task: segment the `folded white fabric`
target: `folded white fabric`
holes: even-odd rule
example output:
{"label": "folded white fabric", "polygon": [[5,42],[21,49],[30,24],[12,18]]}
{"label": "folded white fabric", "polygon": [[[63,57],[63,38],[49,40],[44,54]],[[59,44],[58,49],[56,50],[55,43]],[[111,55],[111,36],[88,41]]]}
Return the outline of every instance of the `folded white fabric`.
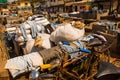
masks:
{"label": "folded white fabric", "polygon": [[14,78],[20,74],[24,72],[26,72],[32,70],[35,66],[39,66],[43,64],[43,60],[41,56],[40,56],[38,52],[35,52],[22,56],[17,57],[7,60],[7,62],[5,66],[5,69],[8,69],[10,72],[13,78]]}
{"label": "folded white fabric", "polygon": [[[19,36],[19,38],[16,34],[15,37],[15,41],[19,42],[23,42],[24,40],[23,36]],[[27,36],[28,40],[29,42],[29,40],[33,40],[31,35],[29,33]]]}
{"label": "folded white fabric", "polygon": [[35,40],[33,38],[32,40],[28,40],[26,43],[25,50],[26,48],[26,54],[32,53],[31,52],[34,46]]}
{"label": "folded white fabric", "polygon": [[28,20],[32,20],[32,16],[30,16],[29,15]]}
{"label": "folded white fabric", "polygon": [[38,23],[37,28],[39,32],[42,30],[42,25],[39,25]]}
{"label": "folded white fabric", "polygon": [[27,63],[25,62],[23,57],[22,56],[18,56],[20,57],[17,57],[7,60],[7,63],[5,67],[7,69],[13,69],[18,70],[22,70],[27,68]]}
{"label": "folded white fabric", "polygon": [[[16,31],[16,34],[20,33],[21,35],[22,33],[20,29],[19,27]],[[31,31],[30,30],[26,30],[26,33],[29,34],[30,34]]]}
{"label": "folded white fabric", "polygon": [[34,52],[32,53],[31,53],[27,55],[23,56],[24,58],[29,57],[29,58],[31,61],[33,66],[39,66],[43,64],[43,59],[38,52]]}
{"label": "folded white fabric", "polygon": [[35,21],[42,20],[46,19],[44,17],[38,18],[40,17],[36,18],[35,17]]}
{"label": "folded white fabric", "polygon": [[[26,21],[24,25],[25,25],[25,29],[27,30],[32,28],[31,27]],[[41,27],[38,23],[38,25],[36,25],[38,29],[38,31],[41,31]]]}
{"label": "folded white fabric", "polygon": [[51,44],[49,39],[50,37],[50,35],[48,34],[43,34],[39,33],[38,36],[41,37],[42,41],[42,47],[46,49],[47,49],[51,48]]}
{"label": "folded white fabric", "polygon": [[[47,49],[51,48],[51,44],[49,39],[50,37],[50,35],[48,34],[43,34],[39,33],[38,36],[39,37],[41,37],[42,41],[42,45],[41,46],[42,48]],[[26,42],[25,51],[26,49],[26,54],[27,54],[31,53],[34,48],[35,40],[33,39],[29,40]]]}
{"label": "folded white fabric", "polygon": [[30,29],[32,27],[30,25],[25,22],[24,26],[25,24],[25,29]]}
{"label": "folded white fabric", "polygon": [[10,28],[6,28],[6,31],[9,31],[7,32],[12,31],[16,31],[16,27],[12,27]]}
{"label": "folded white fabric", "polygon": [[[13,78],[20,74],[21,72],[25,72],[27,69],[27,63],[25,62],[23,57],[21,56],[19,57],[18,57],[7,60],[7,62],[5,66],[5,69],[8,69],[10,72]],[[19,71],[20,71],[20,72],[19,73]]]}
{"label": "folded white fabric", "polygon": [[35,21],[35,22],[44,26],[46,26],[46,25],[51,23],[46,19],[42,19],[44,20],[39,20]]}
{"label": "folded white fabric", "polygon": [[5,27],[7,28],[11,28],[12,27],[11,24],[6,24]]}

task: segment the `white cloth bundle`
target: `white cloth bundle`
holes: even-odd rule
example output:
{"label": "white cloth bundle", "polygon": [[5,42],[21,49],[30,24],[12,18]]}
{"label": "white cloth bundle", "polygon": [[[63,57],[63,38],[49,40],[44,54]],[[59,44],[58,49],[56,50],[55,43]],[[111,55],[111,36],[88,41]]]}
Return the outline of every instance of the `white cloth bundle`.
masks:
{"label": "white cloth bundle", "polygon": [[8,69],[10,72],[13,78],[14,78],[18,75],[24,72],[32,70],[35,66],[39,66],[43,64],[43,59],[39,54],[38,52],[33,52],[35,53],[32,53],[22,56],[17,57],[7,60],[7,62],[5,66],[5,69]]}
{"label": "white cloth bundle", "polygon": [[[19,36],[15,35],[15,41],[19,42],[23,42],[24,40],[23,36]],[[27,36],[28,40],[29,42],[29,40],[33,40],[31,35],[29,33]]]}
{"label": "white cloth bundle", "polygon": [[47,24],[51,24],[50,23],[47,19],[43,18],[43,19],[38,18],[34,21],[37,23],[41,25],[46,26]]}
{"label": "white cloth bundle", "polygon": [[6,30],[7,32],[16,31],[16,27],[9,27],[11,28],[6,28]]}
{"label": "white cloth bundle", "polygon": [[[21,30],[19,29],[21,28],[17,29],[16,34],[18,33],[19,35],[19,33],[22,34]],[[30,34],[31,31],[30,30],[26,30],[26,33],[29,34]]]}
{"label": "white cloth bundle", "polygon": [[[24,25],[25,25],[25,27],[26,31],[27,29],[31,29],[31,27],[26,21]],[[41,25],[38,24],[37,27],[39,32],[40,30],[41,32]]]}
{"label": "white cloth bundle", "polygon": [[27,55],[27,58],[28,56],[31,61],[33,66],[39,66],[43,64],[43,59],[38,52],[34,52],[23,56],[25,59]]}
{"label": "white cloth bundle", "polygon": [[25,22],[24,26],[25,24],[25,29],[30,29],[32,27],[30,25]]}
{"label": "white cloth bundle", "polygon": [[51,48],[51,44],[49,39],[50,37],[50,35],[48,34],[38,34],[39,38],[40,36],[42,40],[42,47],[46,49],[47,49]]}
{"label": "white cloth bundle", "polygon": [[26,54],[27,54],[31,53],[34,46],[35,40],[33,39],[28,41],[27,40],[25,48],[26,52]]}
{"label": "white cloth bundle", "polygon": [[[48,34],[38,34],[38,37],[41,37],[42,41],[42,43],[41,48],[46,49],[47,49],[51,48],[51,44],[49,39],[50,37],[50,35]],[[25,49],[27,54],[31,53],[33,51],[31,50],[35,50],[34,49],[35,40],[33,39],[26,42],[26,44]]]}
{"label": "white cloth bundle", "polygon": [[[16,33],[20,33],[21,34],[22,33],[19,27],[16,31]],[[30,34],[31,30],[30,29],[26,29],[26,33],[29,34]],[[41,31],[41,27],[39,26],[37,26],[39,33]]]}
{"label": "white cloth bundle", "polygon": [[76,40],[80,38],[84,35],[85,31],[83,27],[83,29],[79,29],[74,27],[70,24],[66,24],[65,26],[62,26],[58,27],[52,34],[51,33],[50,40],[54,42],[65,41],[72,41]]}

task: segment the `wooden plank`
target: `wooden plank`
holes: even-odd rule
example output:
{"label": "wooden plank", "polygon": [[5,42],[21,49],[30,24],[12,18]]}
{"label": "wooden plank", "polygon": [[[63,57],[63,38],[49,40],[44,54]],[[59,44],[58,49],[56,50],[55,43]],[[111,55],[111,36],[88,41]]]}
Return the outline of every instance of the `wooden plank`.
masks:
{"label": "wooden plank", "polygon": [[0,80],[9,80],[9,74],[7,70],[5,69],[4,68],[5,65],[7,60],[9,59],[9,57],[7,53],[6,47],[4,39],[4,26],[0,25],[1,30],[0,33]]}

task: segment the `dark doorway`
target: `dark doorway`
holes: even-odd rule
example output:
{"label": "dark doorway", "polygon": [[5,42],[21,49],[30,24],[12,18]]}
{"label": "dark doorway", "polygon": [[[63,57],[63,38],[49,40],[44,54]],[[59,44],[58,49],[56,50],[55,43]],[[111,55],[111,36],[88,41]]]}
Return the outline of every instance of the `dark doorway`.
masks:
{"label": "dark doorway", "polygon": [[76,5],[75,7],[75,11],[77,11],[78,10]]}

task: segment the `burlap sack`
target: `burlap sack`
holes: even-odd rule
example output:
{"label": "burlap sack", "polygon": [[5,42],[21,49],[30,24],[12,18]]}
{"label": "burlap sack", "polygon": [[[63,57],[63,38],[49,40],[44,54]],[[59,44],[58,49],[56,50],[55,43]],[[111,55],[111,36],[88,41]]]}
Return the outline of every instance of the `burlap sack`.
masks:
{"label": "burlap sack", "polygon": [[44,63],[48,63],[52,61],[53,59],[56,60],[53,58],[61,58],[65,55],[64,54],[60,47],[58,46],[54,47],[53,47],[49,49],[44,49],[46,50],[39,51],[39,54],[42,56],[43,60]]}

